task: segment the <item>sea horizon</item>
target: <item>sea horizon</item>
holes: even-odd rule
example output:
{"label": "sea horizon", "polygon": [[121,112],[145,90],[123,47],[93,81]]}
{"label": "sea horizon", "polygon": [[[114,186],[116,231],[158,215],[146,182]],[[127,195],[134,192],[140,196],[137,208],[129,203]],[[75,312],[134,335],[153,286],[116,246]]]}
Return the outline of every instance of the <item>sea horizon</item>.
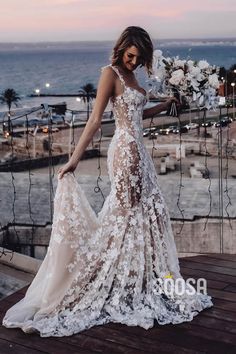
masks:
{"label": "sea horizon", "polygon": [[[207,37],[185,38],[159,38],[161,39],[153,38],[152,40],[154,44],[159,44],[169,46],[170,44],[175,45],[181,45],[185,44],[200,45],[204,46],[207,45],[223,45],[221,46],[231,45],[236,46],[236,37],[229,37]],[[36,45],[45,45],[49,44],[60,45],[62,44],[66,46],[81,44],[93,45],[97,43],[101,44],[102,43],[112,45],[115,43],[115,40],[101,40],[69,40],[68,41],[52,40],[45,41],[45,40],[39,41],[41,40],[29,41],[3,41],[5,42],[0,41],[0,50],[4,48],[5,45],[8,50],[10,46],[17,45],[22,46],[27,45],[25,46],[31,45],[35,46]]]}

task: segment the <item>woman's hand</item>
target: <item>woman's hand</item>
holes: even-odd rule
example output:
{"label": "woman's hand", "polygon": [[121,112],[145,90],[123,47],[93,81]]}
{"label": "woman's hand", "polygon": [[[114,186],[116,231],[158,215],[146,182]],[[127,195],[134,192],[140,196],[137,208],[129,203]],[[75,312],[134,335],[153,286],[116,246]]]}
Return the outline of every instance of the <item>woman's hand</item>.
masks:
{"label": "woman's hand", "polygon": [[164,111],[167,111],[167,113],[170,111],[172,102],[175,102],[177,107],[177,109],[178,111],[181,105],[178,99],[174,97],[171,97],[167,99],[167,100],[152,107],[144,109],[143,114],[143,118],[151,118],[160,113]]}
{"label": "woman's hand", "polygon": [[178,99],[179,98],[174,97],[170,97],[165,103],[166,109],[166,115],[168,116],[179,117],[179,116],[181,109],[181,104]]}
{"label": "woman's hand", "polygon": [[77,162],[76,164],[73,160],[69,160],[64,166],[60,167],[58,171],[58,175],[59,179],[61,179],[65,173],[69,172],[73,172],[76,168],[77,166]]}
{"label": "woman's hand", "polygon": [[170,108],[172,103],[175,102],[176,104],[177,109],[179,109],[181,104],[180,104],[179,100],[175,97],[173,97],[175,96],[171,97],[165,101],[166,108],[167,112]]}

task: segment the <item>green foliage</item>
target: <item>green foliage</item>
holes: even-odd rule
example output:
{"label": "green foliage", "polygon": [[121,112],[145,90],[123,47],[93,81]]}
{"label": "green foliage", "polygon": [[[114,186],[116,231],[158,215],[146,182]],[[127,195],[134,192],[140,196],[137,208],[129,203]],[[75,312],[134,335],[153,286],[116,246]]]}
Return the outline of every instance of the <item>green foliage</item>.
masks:
{"label": "green foliage", "polygon": [[18,101],[21,99],[20,97],[14,89],[9,88],[5,90],[0,94],[0,101],[2,104],[6,104],[8,108],[9,114],[12,106],[12,104],[13,104],[17,106]]}
{"label": "green foliage", "polygon": [[97,91],[93,84],[89,83],[88,83],[83,86],[82,86],[78,92],[78,96],[82,98],[85,103],[87,103],[87,121],[89,118],[89,107],[90,101],[91,101],[96,97]]}
{"label": "green foliage", "polygon": [[84,102],[88,103],[89,102],[96,97],[97,90],[95,88],[93,84],[89,83],[88,83],[83,86],[82,86],[78,92],[78,96],[82,98]]}

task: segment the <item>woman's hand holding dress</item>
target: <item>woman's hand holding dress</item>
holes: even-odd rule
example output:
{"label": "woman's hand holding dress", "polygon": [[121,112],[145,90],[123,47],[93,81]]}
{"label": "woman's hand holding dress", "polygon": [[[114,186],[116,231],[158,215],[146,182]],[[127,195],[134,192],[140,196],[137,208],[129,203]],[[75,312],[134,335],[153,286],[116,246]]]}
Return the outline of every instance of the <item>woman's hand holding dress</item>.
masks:
{"label": "woman's hand holding dress", "polygon": [[77,164],[78,163],[74,162],[71,158],[69,161],[58,170],[58,175],[59,179],[61,179],[65,173],[70,172],[74,172],[75,168],[76,170]]}

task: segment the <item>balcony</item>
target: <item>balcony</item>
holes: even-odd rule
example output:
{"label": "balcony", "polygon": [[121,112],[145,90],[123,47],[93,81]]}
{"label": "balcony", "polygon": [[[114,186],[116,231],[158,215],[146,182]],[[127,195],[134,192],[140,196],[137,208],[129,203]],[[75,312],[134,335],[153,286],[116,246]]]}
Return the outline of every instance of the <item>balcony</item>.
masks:
{"label": "balcony", "polygon": [[[169,209],[180,263],[181,273],[186,279],[203,277],[207,279],[209,293],[213,298],[214,307],[200,314],[189,323],[164,326],[156,325],[149,331],[136,327],[130,327],[113,323],[93,328],[72,337],[41,339],[35,334],[27,336],[19,330],[0,328],[0,342],[3,353],[15,352],[20,353],[65,353],[69,352],[82,353],[162,353],[234,353],[236,348],[236,336],[235,332],[236,312],[235,288],[236,280],[236,239],[235,226],[236,214],[235,208],[236,190],[235,182],[236,172],[235,160],[236,154],[236,122],[232,121],[230,125],[214,127],[204,125],[198,130],[194,129],[182,134],[157,135],[155,140],[144,136],[144,141],[153,159],[159,178],[159,182]],[[57,170],[70,156],[85,125],[84,121],[76,121],[72,119],[66,123],[57,124],[57,131],[51,129],[52,122],[49,115],[47,132],[29,129],[26,115],[24,127],[13,127],[1,141],[1,175],[0,194],[1,198],[0,263],[0,273],[5,282],[0,305],[1,317],[12,304],[21,299],[45,256],[50,238],[53,212],[53,199],[57,184]],[[106,163],[108,145],[114,130],[114,120],[108,112],[103,121],[102,127],[88,148],[75,175],[84,190],[91,205],[96,213],[102,208],[104,200],[111,190]],[[157,127],[164,130],[167,125],[176,124],[176,118],[160,115],[151,120],[144,120],[144,128]],[[226,107],[224,112],[208,118],[220,122],[226,114],[231,114]],[[199,111],[193,122],[203,124],[205,119]],[[181,115],[181,124],[189,124],[189,113]]]}

